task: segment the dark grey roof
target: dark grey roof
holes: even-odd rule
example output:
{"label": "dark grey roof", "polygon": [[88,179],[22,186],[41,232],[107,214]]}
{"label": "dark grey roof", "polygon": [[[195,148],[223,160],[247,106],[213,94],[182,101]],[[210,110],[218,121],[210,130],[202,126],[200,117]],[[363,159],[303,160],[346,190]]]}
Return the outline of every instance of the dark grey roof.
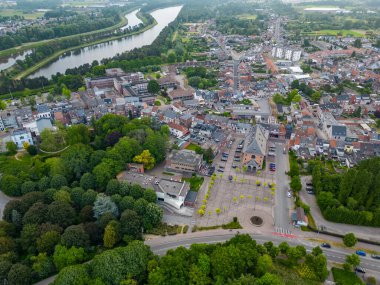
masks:
{"label": "dark grey roof", "polygon": [[42,105],[38,105],[36,106],[38,113],[43,113],[50,112],[50,110],[48,106],[44,104],[40,104]]}
{"label": "dark grey roof", "polygon": [[188,202],[195,203],[195,202],[197,198],[198,192],[193,191],[189,191],[186,196],[185,201],[186,202]]}
{"label": "dark grey roof", "polygon": [[346,126],[341,126],[333,125],[332,128],[332,136],[346,136],[347,134],[347,130]]}

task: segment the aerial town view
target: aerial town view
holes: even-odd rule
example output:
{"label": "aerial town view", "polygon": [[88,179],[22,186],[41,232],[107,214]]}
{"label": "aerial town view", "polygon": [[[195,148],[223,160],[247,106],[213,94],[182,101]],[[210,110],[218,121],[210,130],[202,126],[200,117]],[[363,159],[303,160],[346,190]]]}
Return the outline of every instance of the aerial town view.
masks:
{"label": "aerial town view", "polygon": [[326,284],[349,285],[380,285],[380,0],[145,0],[0,0],[0,285],[11,285],[212,285],[309,285]]}

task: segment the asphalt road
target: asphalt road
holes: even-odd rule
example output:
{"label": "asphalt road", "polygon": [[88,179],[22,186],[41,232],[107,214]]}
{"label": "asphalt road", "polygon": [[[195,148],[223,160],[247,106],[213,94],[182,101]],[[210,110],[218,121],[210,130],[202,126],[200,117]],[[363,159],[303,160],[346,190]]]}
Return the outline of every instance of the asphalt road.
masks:
{"label": "asphalt road", "polygon": [[[163,238],[149,240],[144,243],[150,245],[153,252],[158,255],[164,255],[167,251],[181,246],[189,248],[191,244],[198,243],[203,243],[210,244],[223,242],[235,236],[237,230],[218,234],[214,234],[211,232],[204,232],[205,235],[194,237],[194,234],[190,234],[176,237],[175,239]],[[251,235],[251,237],[261,244],[268,241],[272,241],[276,245],[284,241],[286,241],[290,246],[303,245],[309,253],[317,244],[307,243],[301,240],[295,239],[290,239],[274,235]],[[344,250],[336,248],[327,249],[323,248],[323,251],[329,261],[339,263],[344,263],[347,254]],[[380,260],[375,260],[368,256],[366,257],[360,257],[361,261],[360,267],[376,272],[380,272]]]}
{"label": "asphalt road", "polygon": [[233,89],[234,95],[237,95],[238,87],[238,83],[239,77],[238,72],[239,66],[239,62],[238,60],[234,60],[233,63],[233,78],[234,84]]}
{"label": "asphalt road", "polygon": [[285,173],[288,169],[288,155],[283,153],[284,144],[280,143],[276,143],[276,175],[275,173],[276,180],[275,205],[274,209],[275,227],[284,229],[285,230],[291,230],[290,218],[289,211],[291,204],[291,199],[287,197],[287,193],[289,182],[288,177]]}
{"label": "asphalt road", "polygon": [[[152,251],[156,254],[162,256],[169,250],[177,248],[181,246],[188,248],[193,244],[198,243],[212,244],[224,242],[235,236],[239,232],[236,230],[229,231],[219,230],[209,231],[190,233],[183,235],[153,238],[153,239],[145,241],[145,244],[150,246]],[[317,244],[312,243],[297,239],[291,239],[271,234],[250,234],[257,242],[261,244],[268,241],[272,241],[276,245],[284,241],[286,241],[290,246],[302,245],[304,246],[309,253]],[[344,263],[347,254],[344,250],[335,248],[327,249],[323,249],[323,251],[329,261],[339,263]],[[375,260],[368,257],[361,257],[361,266],[365,269],[374,272],[380,272],[380,260]],[[47,285],[53,283],[57,275],[54,275],[35,284],[38,285]]]}

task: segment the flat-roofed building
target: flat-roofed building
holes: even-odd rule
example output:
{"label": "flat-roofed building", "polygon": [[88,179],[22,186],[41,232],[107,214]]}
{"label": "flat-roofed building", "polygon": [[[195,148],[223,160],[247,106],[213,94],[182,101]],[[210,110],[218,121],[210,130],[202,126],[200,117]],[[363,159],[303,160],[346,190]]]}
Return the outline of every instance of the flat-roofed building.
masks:
{"label": "flat-roofed building", "polygon": [[196,153],[195,151],[189,150],[183,149],[185,150],[173,150],[171,154],[169,156],[166,163],[165,167],[167,170],[182,173],[196,173],[199,171],[203,161],[202,155]]}

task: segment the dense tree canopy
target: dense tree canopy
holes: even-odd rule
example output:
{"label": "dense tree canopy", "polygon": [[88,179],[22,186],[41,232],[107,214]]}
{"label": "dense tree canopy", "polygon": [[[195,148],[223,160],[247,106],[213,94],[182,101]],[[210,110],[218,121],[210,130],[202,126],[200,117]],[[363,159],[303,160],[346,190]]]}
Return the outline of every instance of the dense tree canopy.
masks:
{"label": "dense tree canopy", "polygon": [[332,221],[353,224],[372,226],[380,226],[380,213],[379,209],[380,203],[380,158],[373,158],[367,160],[361,161],[358,166],[344,173],[331,175],[318,162],[312,169],[314,187],[317,195],[317,201],[325,218]]}

